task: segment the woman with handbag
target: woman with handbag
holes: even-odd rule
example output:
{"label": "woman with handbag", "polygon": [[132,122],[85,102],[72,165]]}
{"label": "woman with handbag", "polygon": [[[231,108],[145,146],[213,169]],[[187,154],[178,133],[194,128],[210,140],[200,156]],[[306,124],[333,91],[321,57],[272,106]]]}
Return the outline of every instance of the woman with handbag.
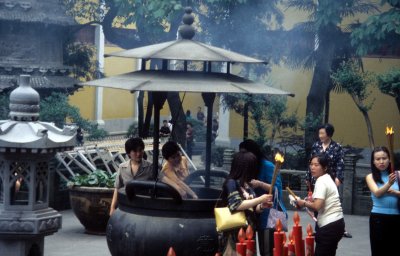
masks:
{"label": "woman with handbag", "polygon": [[399,170],[390,174],[391,167],[391,163],[389,151],[386,147],[376,147],[371,154],[371,166],[372,172],[366,176],[366,181],[371,193],[373,205],[370,216],[369,224],[370,226],[370,238],[371,256],[388,255],[393,254],[393,246],[396,246],[398,240],[397,236],[392,234],[392,232],[400,230],[400,214],[398,206],[398,202],[400,198],[399,184],[396,180],[396,172],[398,176]]}
{"label": "woman with handbag", "polygon": [[[254,188],[257,195],[261,195],[269,191],[275,167],[273,163],[266,158],[257,142],[251,139],[247,139],[239,144],[239,150],[245,152],[252,152],[257,158],[259,166],[259,171],[256,178],[250,182],[252,187]],[[259,241],[260,254],[263,256],[269,256],[273,254],[274,242],[273,237],[274,227],[268,227],[268,222],[270,210],[266,209],[260,214],[257,228]],[[275,191],[273,201],[274,203],[273,208],[285,214],[284,218],[282,219],[282,223],[287,223],[287,216],[286,209],[282,200],[282,182],[281,175],[278,173],[273,191]]]}
{"label": "woman with handbag", "polygon": [[297,206],[302,208],[305,207],[318,212],[315,240],[316,244],[315,252],[315,256],[332,256],[336,255],[337,246],[343,235],[345,229],[344,216],[337,187],[334,181],[328,172],[328,160],[325,154],[318,154],[311,157],[310,164],[310,168],[311,174],[316,180],[314,191],[311,201],[299,199],[296,202]]}
{"label": "woman with handbag", "polygon": [[[222,198],[222,203],[227,206],[232,213],[240,211],[245,211],[248,224],[252,226],[255,230],[256,214],[257,214],[262,212],[264,208],[270,208],[272,205],[272,195],[264,194],[258,197],[256,195],[253,189],[250,185],[250,181],[256,177],[258,170],[258,162],[256,156],[249,152],[240,152],[234,155],[231,167],[231,171],[223,185]],[[236,255],[235,251],[239,227],[231,230],[223,231],[220,237],[220,250],[224,256],[231,256]]]}

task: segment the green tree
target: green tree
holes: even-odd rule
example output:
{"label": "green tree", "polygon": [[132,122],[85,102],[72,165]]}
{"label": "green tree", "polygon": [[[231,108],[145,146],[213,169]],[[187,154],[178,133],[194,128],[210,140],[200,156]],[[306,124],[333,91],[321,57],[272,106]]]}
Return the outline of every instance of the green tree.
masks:
{"label": "green tree", "polygon": [[388,73],[382,74],[377,76],[378,83],[378,87],[382,93],[386,94],[395,98],[396,103],[399,111],[400,113],[400,69],[398,68],[392,68],[392,69],[387,72]]}
{"label": "green tree", "polygon": [[[284,2],[290,8],[309,13],[308,21],[296,24],[289,35],[291,46],[288,50],[288,56],[286,63],[295,68],[314,69],[313,76],[309,92],[307,98],[306,117],[319,117],[323,113],[326,101],[332,86],[330,79],[330,73],[336,60],[351,57],[353,52],[348,35],[340,27],[344,18],[353,17],[358,14],[363,14],[377,11],[376,5],[367,0],[339,0],[335,1],[327,0],[289,0]],[[316,130],[311,127],[307,127],[305,131],[305,147],[308,154],[316,135]],[[296,37],[300,34],[300,37]]]}
{"label": "green tree", "polygon": [[370,96],[371,92],[368,87],[375,81],[373,74],[369,72],[363,72],[360,66],[356,61],[350,60],[342,63],[337,71],[331,75],[333,81],[346,91],[352,98],[357,107],[362,114],[366,123],[368,134],[370,148],[373,149],[375,144],[374,139],[371,121],[368,112],[372,108],[374,100],[369,100],[368,97]]}
{"label": "green tree", "polygon": [[357,47],[357,53],[361,56],[372,52],[375,50],[384,48],[386,54],[390,54],[397,50],[400,44],[400,0],[381,0],[381,5],[387,4],[391,6],[389,10],[373,16],[368,17],[366,21],[359,25],[353,31],[351,35],[351,42],[353,46]]}
{"label": "green tree", "polygon": [[[266,134],[269,126],[272,128],[272,133],[269,141],[269,145],[273,145],[276,134],[280,132],[282,128],[296,128],[297,122],[296,112],[289,115],[287,112],[287,96],[269,95],[257,95],[235,94],[224,94],[222,101],[225,107],[233,110],[240,115],[244,117],[244,126],[247,127],[248,118],[251,117],[251,121],[254,122],[255,133],[252,135],[259,145],[264,145],[267,141]],[[246,128],[244,129],[243,139],[247,138]],[[249,112],[252,115],[247,116]]]}
{"label": "green tree", "polygon": [[74,42],[75,43],[68,43],[64,49],[63,55],[64,63],[65,65],[73,67],[73,71],[72,74],[75,79],[82,79],[86,81],[89,80],[94,79],[96,74],[96,60],[94,60],[95,52],[96,51],[94,46],[86,44]]}
{"label": "green tree", "polygon": [[287,113],[287,96],[273,95],[269,97],[269,103],[265,113],[266,117],[265,118],[268,123],[271,127],[271,137],[269,143],[273,147],[275,138],[277,132],[280,133],[282,128],[291,128],[296,129],[298,123],[297,110],[290,114]]}

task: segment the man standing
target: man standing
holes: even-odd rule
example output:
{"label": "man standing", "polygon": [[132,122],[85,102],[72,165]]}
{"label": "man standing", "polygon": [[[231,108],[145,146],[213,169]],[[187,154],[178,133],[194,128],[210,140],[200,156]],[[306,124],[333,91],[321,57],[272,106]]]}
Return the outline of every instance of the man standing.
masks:
{"label": "man standing", "polygon": [[171,132],[170,128],[169,127],[168,121],[167,120],[163,120],[163,125],[160,129],[160,136],[163,137],[169,137]]}
{"label": "man standing", "polygon": [[205,116],[203,112],[202,111],[201,107],[199,105],[197,115],[197,120],[204,122],[205,118]]}

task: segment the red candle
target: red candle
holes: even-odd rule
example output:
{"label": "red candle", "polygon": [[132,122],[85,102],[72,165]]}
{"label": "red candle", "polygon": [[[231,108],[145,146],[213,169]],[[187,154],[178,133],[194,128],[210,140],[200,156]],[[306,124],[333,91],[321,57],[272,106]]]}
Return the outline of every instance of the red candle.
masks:
{"label": "red candle", "polygon": [[303,226],[299,225],[300,221],[300,217],[297,211],[294,214],[293,219],[294,223],[293,230],[293,234],[295,245],[295,255],[298,256],[304,256],[304,252],[302,244],[302,227]]}
{"label": "red candle", "polygon": [[288,256],[288,245],[286,243],[287,238],[285,232],[283,232],[283,256]]}
{"label": "red candle", "polygon": [[293,233],[292,230],[289,234],[289,238],[288,251],[288,256],[295,256],[295,249],[293,237]]}
{"label": "red candle", "polygon": [[168,256],[176,256],[176,254],[173,248],[174,247],[170,247],[168,252],[167,255]]}
{"label": "red candle", "polygon": [[305,242],[306,246],[305,251],[305,255],[308,256],[314,256],[314,242],[313,231],[311,224],[308,224],[306,229],[307,231],[307,236]]}
{"label": "red candle", "polygon": [[284,245],[283,248],[283,254],[284,256],[288,256],[288,245]]}
{"label": "red candle", "polygon": [[238,239],[239,241],[240,242],[236,243],[236,248],[237,256],[246,256],[246,248],[245,237],[245,233],[242,227],[239,231],[238,235]]}
{"label": "red candle", "polygon": [[278,219],[276,223],[274,235],[274,256],[282,256],[283,250],[283,233],[285,232],[281,232],[282,226],[280,219]]}
{"label": "red candle", "polygon": [[254,233],[252,227],[249,225],[246,230],[246,239],[247,237],[246,244],[246,256],[251,256],[255,255],[256,251],[255,240],[253,240]]}

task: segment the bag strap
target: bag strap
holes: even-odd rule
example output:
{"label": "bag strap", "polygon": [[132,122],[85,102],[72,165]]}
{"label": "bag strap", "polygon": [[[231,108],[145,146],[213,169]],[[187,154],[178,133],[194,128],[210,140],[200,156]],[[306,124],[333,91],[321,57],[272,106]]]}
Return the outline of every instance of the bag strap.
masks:
{"label": "bag strap", "polygon": [[274,193],[274,205],[273,207],[278,210],[279,210],[278,207],[279,206],[281,211],[286,213],[286,211],[282,206],[281,200],[280,200],[279,196],[279,192],[277,187],[275,187],[274,190],[275,190]]}

